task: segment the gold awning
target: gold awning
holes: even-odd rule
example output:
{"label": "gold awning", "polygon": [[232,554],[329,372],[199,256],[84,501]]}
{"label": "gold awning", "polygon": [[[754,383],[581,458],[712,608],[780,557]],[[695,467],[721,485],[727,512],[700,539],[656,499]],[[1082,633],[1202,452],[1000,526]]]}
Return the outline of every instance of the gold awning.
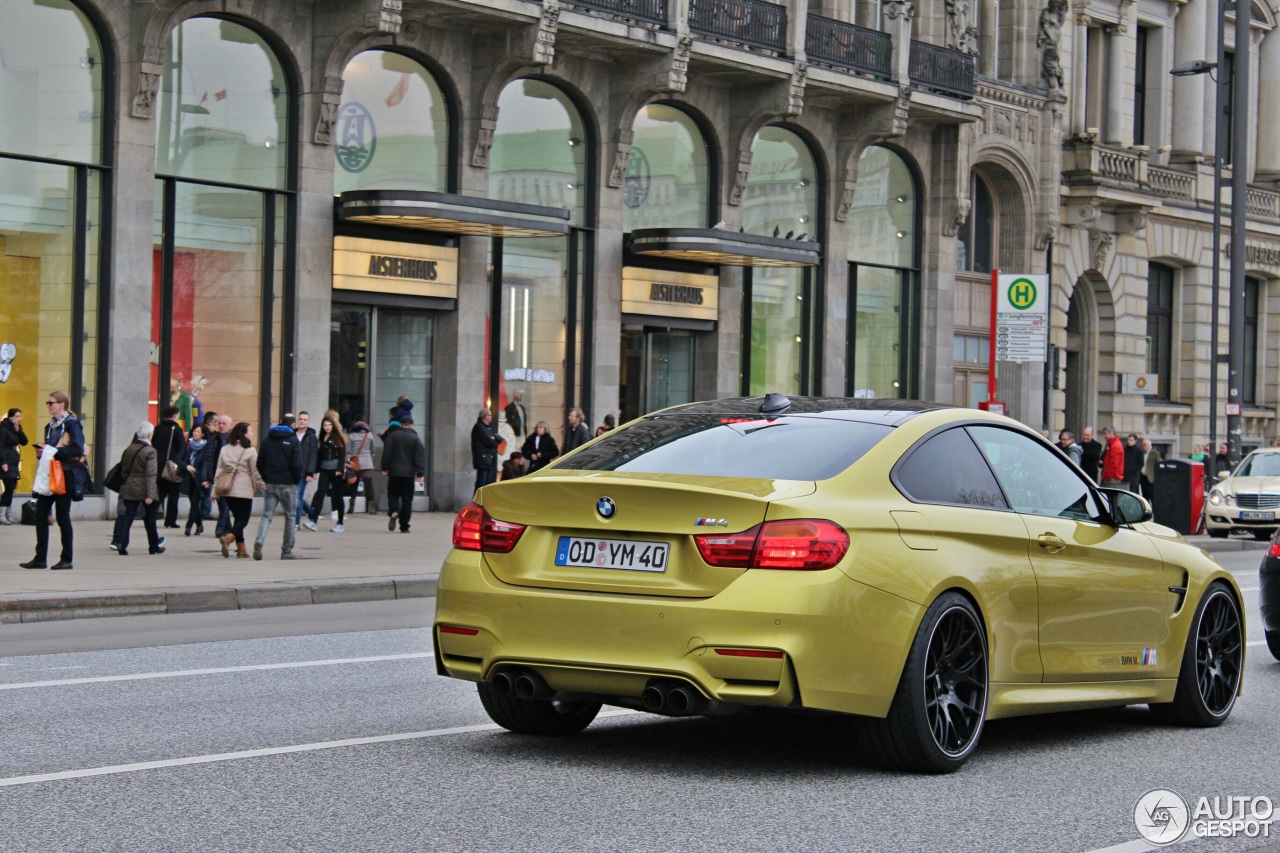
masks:
{"label": "gold awning", "polygon": [[523,204],[445,193],[399,190],[357,190],[341,193],[336,200],[337,219],[341,222],[381,225],[397,228],[479,236],[522,237],[549,237],[566,235],[569,230],[569,213],[568,209]]}
{"label": "gold awning", "polygon": [[629,236],[627,247],[632,254],[663,257],[704,264],[752,267],[803,267],[816,265],[821,259],[820,245],[814,241],[769,237],[717,229],[656,228],[632,231]]}

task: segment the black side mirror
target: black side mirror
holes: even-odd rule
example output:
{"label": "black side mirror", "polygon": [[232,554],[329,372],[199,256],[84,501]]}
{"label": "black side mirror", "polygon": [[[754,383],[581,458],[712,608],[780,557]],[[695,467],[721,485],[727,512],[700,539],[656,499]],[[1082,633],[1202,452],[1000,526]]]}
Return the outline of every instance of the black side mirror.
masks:
{"label": "black side mirror", "polygon": [[1101,491],[1109,502],[1112,521],[1115,525],[1129,525],[1151,521],[1153,517],[1151,506],[1147,500],[1138,494],[1123,489],[1109,488],[1102,488]]}

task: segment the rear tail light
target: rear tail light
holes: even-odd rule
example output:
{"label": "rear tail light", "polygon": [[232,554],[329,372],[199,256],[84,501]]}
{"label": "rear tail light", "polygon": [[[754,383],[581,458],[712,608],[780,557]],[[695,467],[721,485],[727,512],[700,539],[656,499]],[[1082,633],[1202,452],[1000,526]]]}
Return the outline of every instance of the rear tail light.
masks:
{"label": "rear tail light", "polygon": [[783,651],[759,649],[733,648],[715,648],[716,654],[723,656],[775,659],[781,659],[784,655]]}
{"label": "rear tail light", "polygon": [[462,509],[455,520],[453,528],[453,546],[458,549],[491,553],[509,553],[516,545],[525,529],[525,525],[514,524],[497,520],[490,516],[484,508],[473,502]]}
{"label": "rear tail light", "polygon": [[454,634],[466,636],[475,636],[479,634],[479,629],[470,627],[442,624],[438,626],[441,633],[450,634]]}
{"label": "rear tail light", "polygon": [[1268,557],[1280,557],[1280,542],[1273,541],[1268,552]]}
{"label": "rear tail light", "polygon": [[800,519],[767,522],[737,534],[706,534],[693,537],[704,562],[717,567],[798,570],[823,570],[836,566],[847,552],[850,541],[846,531],[832,522],[824,520]]}

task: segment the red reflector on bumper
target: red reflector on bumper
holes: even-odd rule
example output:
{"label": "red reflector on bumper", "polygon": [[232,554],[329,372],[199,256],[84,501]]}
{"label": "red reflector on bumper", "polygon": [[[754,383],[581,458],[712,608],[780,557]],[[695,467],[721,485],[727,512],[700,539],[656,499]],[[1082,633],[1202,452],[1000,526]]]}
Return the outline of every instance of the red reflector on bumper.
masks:
{"label": "red reflector on bumper", "polygon": [[715,651],[718,655],[727,656],[749,657],[779,659],[783,657],[784,653],[780,651],[752,649],[730,648],[716,648]]}
{"label": "red reflector on bumper", "polygon": [[479,629],[459,626],[447,625],[440,625],[438,630],[442,633],[453,634],[472,636],[479,634]]}

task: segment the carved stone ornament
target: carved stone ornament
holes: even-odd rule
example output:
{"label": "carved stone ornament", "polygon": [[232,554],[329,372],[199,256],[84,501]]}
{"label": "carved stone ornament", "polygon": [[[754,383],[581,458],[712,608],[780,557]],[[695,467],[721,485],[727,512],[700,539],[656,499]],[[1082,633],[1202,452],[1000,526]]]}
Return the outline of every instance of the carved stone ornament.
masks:
{"label": "carved stone ornament", "polygon": [[790,83],[785,114],[790,117],[798,117],[803,110],[805,89],[807,80],[807,63],[796,61]]}
{"label": "carved stone ornament", "polygon": [[377,25],[377,30],[382,33],[393,34],[398,34],[401,30],[403,5],[402,0],[382,0]]}
{"label": "carved stone ornament", "polygon": [[740,149],[734,184],[727,202],[733,206],[741,205],[746,189],[752,157],[751,149]]}
{"label": "carved stone ornament", "polygon": [[1041,252],[1046,250],[1052,242],[1056,240],[1059,223],[1055,217],[1050,216],[1043,219],[1041,228],[1036,232],[1035,247],[1036,251]]}
{"label": "carved stone ornament", "polygon": [[558,31],[558,21],[560,13],[560,7],[557,0],[544,0],[533,49],[532,59],[534,64],[543,65],[549,65],[554,61],[556,36]]}
{"label": "carved stone ornament", "polygon": [[131,114],[135,118],[149,119],[153,117],[155,99],[157,95],[163,68],[160,64],[141,62],[137,85],[132,103]]}
{"label": "carved stone ornament", "polygon": [[882,6],[882,10],[885,17],[891,20],[896,20],[900,18],[904,18],[908,20],[914,18],[915,13],[914,4],[909,0],[888,0]]}
{"label": "carved stone ornament", "polygon": [[1059,52],[1059,46],[1062,30],[1068,14],[1067,0],[1049,0],[1048,5],[1040,12],[1037,39],[1037,45],[1041,53],[1041,77],[1052,94],[1061,94],[1064,90],[1063,70]]}
{"label": "carved stone ornament", "polygon": [[1090,254],[1091,268],[1099,272],[1103,272],[1110,256],[1111,250],[1114,244],[1114,234],[1098,229],[1089,229],[1090,243]]}
{"label": "carved stone ornament", "polygon": [[836,212],[836,220],[842,222],[847,222],[854,198],[856,189],[856,181],[846,180],[844,187],[841,193],[841,199]]}
{"label": "carved stone ornament", "polygon": [[942,229],[945,236],[952,237],[956,236],[969,217],[972,202],[969,198],[961,196],[957,198],[953,205],[951,218],[945,222]]}
{"label": "carved stone ornament", "polygon": [[608,180],[608,186],[615,188],[620,188],[624,186],[625,179],[629,164],[632,146],[633,133],[630,129],[619,133],[614,155],[614,159]]}
{"label": "carved stone ornament", "polygon": [[1095,203],[1087,203],[1068,206],[1067,210],[1068,224],[1074,226],[1086,226],[1098,221],[1101,214],[1101,207]]}
{"label": "carved stone ornament", "polygon": [[498,115],[498,108],[496,104],[484,107],[477,136],[477,140],[472,159],[472,166],[479,168],[489,168],[489,153],[493,143],[493,139]]}
{"label": "carved stone ornament", "polygon": [[324,94],[319,108],[314,137],[315,144],[328,146],[332,141],[332,130],[337,118],[339,109],[339,101],[335,96]]}
{"label": "carved stone ornament", "polygon": [[1116,212],[1115,217],[1117,231],[1121,233],[1133,234],[1144,229],[1147,225],[1148,213],[1147,209],[1134,209]]}
{"label": "carved stone ornament", "polygon": [[669,93],[682,93],[687,90],[688,80],[687,74],[693,41],[692,35],[684,34],[679,36],[670,58],[670,68],[664,72],[659,74],[656,83],[658,90]]}

